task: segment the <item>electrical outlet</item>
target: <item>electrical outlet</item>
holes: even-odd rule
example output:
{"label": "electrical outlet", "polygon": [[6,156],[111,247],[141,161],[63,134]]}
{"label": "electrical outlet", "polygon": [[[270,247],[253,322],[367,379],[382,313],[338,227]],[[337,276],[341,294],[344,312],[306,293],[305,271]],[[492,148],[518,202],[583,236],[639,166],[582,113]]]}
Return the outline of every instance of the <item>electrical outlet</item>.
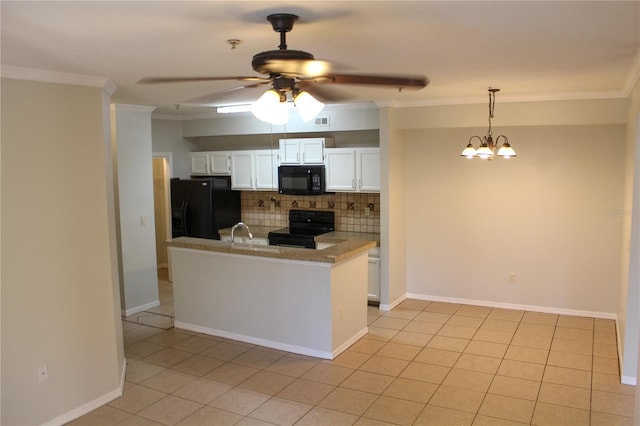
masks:
{"label": "electrical outlet", "polygon": [[513,273],[509,273],[508,279],[508,283],[511,284],[516,284],[516,274],[512,272]]}
{"label": "electrical outlet", "polygon": [[367,206],[366,208],[365,206],[364,215],[366,216],[370,216],[371,208]]}
{"label": "electrical outlet", "polygon": [[41,382],[48,380],[48,369],[46,363],[42,365],[38,366],[37,372],[38,376],[38,380]]}
{"label": "electrical outlet", "polygon": [[146,215],[141,215],[140,218],[140,225],[142,226],[146,226],[147,222],[147,219]]}

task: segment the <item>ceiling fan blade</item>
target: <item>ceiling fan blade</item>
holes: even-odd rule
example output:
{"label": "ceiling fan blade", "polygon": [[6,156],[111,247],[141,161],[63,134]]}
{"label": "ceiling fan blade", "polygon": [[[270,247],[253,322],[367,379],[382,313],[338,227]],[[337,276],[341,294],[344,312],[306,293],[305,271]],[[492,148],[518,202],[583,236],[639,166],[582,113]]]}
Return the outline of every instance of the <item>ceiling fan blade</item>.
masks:
{"label": "ceiling fan blade", "polygon": [[325,103],[333,103],[342,102],[353,98],[353,96],[343,92],[339,92],[325,85],[320,85],[315,83],[311,81],[300,81],[296,83],[296,87],[301,90],[307,91],[317,99]]}
{"label": "ceiling fan blade", "polygon": [[325,75],[331,70],[332,66],[329,62],[321,60],[289,59],[270,59],[265,61],[265,68],[269,70],[272,74],[278,74],[286,76],[307,77],[313,77]]}
{"label": "ceiling fan blade", "polygon": [[137,81],[136,84],[155,84],[174,83],[195,82],[218,81],[228,80],[245,81],[270,82],[270,78],[239,76],[234,76],[232,77],[146,77]]}
{"label": "ceiling fan blade", "polygon": [[328,74],[315,77],[310,80],[316,83],[325,84],[336,84],[386,86],[419,90],[427,86],[430,80],[425,76],[415,75],[417,76],[409,76],[391,75],[387,76],[383,75],[363,75],[341,74]]}
{"label": "ceiling fan blade", "polygon": [[208,94],[182,102],[182,104],[199,105],[217,105],[215,106],[224,105],[230,103],[241,103],[248,102],[247,99],[251,99],[251,102],[259,97],[260,92],[252,93],[249,95],[245,91],[249,88],[248,92],[254,92],[249,89],[257,88],[265,84],[270,83],[270,81],[265,81],[247,85],[235,87],[224,91]]}

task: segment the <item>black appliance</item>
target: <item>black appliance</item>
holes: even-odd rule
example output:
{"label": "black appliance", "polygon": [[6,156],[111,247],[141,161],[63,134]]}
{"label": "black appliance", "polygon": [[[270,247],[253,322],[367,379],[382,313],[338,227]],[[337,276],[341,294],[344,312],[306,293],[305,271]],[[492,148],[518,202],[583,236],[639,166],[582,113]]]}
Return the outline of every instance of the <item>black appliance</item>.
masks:
{"label": "black appliance", "polygon": [[316,249],[315,236],[334,231],[335,227],[335,215],[333,211],[293,210],[289,210],[289,227],[269,232],[268,237],[269,244],[273,245]]}
{"label": "black appliance", "polygon": [[232,226],[241,220],[241,211],[240,192],[231,190],[231,182],[228,176],[181,180],[177,178],[171,179],[172,238],[183,236],[212,239],[220,239],[218,230]]}
{"label": "black appliance", "polygon": [[322,195],[325,191],[325,165],[319,165],[311,166],[309,165],[296,165],[292,166],[278,166],[278,189],[280,194],[299,195]]}

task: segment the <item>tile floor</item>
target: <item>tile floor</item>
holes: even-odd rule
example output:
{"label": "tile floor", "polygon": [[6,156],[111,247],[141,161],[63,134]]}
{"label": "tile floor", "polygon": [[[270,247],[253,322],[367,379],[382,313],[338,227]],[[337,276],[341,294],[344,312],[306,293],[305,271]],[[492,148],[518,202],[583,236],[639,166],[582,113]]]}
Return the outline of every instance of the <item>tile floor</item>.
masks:
{"label": "tile floor", "polygon": [[[328,361],[177,329],[164,330],[124,321],[125,351],[128,363],[124,396],[74,421],[72,425],[463,425],[633,425],[635,387],[620,384],[614,321],[414,300],[406,300],[391,312],[381,312],[376,308],[369,308],[369,333],[333,361]],[[158,311],[169,313],[172,307],[170,283],[161,280],[161,291],[166,298]]]}

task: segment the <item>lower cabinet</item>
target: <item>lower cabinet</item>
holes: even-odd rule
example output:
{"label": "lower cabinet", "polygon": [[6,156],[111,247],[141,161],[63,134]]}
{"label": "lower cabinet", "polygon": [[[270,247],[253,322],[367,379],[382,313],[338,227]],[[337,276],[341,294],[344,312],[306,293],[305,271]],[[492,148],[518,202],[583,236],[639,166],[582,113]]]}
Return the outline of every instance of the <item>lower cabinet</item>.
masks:
{"label": "lower cabinet", "polygon": [[369,250],[368,259],[368,301],[376,302],[380,302],[380,249],[381,248],[377,247]]}

